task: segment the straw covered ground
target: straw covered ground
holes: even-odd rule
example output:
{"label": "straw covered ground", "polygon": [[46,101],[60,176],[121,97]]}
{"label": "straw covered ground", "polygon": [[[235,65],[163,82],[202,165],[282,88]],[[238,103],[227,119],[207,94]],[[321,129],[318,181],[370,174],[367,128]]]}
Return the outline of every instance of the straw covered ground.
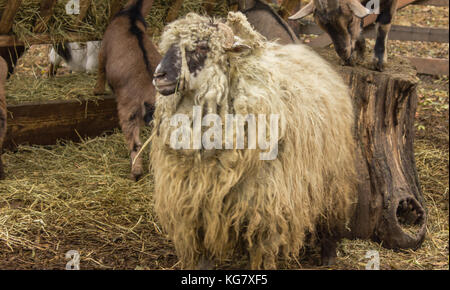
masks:
{"label": "straw covered ground", "polygon": [[[129,160],[122,134],[117,130],[96,138],[83,140],[79,143],[65,142],[50,146],[20,146],[16,152],[6,151],[2,157],[6,167],[6,179],[0,182],[0,269],[64,269],[67,262],[65,255],[68,250],[77,250],[81,255],[80,269],[179,269],[174,249],[161,231],[152,209],[153,178],[149,173],[137,183],[128,180]],[[448,164],[449,158],[448,77],[434,77],[421,75],[418,90],[419,104],[416,116],[416,130],[415,153],[419,176],[429,216],[427,237],[422,246],[416,251],[409,250],[395,251],[384,249],[380,244],[359,240],[353,241],[345,240],[339,245],[337,264],[331,269],[364,269],[368,259],[364,257],[368,250],[379,250],[381,269],[449,269],[449,203]],[[7,96],[9,104],[33,100],[60,98],[88,98],[96,76],[71,74],[63,67],[54,80],[49,81],[46,76],[48,46],[33,46],[19,62],[15,76],[7,84]],[[422,7],[426,10],[416,11],[418,6],[411,6],[403,9],[398,21],[409,21],[413,24],[431,26],[448,26],[448,8]],[[427,55],[431,57],[448,57],[448,44],[391,42],[388,45],[396,46],[396,50],[391,50],[389,55]],[[304,255],[297,261],[281,262],[279,267],[288,269],[317,268],[316,263],[319,257],[317,249],[312,249],[308,255]],[[218,266],[222,269],[237,268],[245,265],[241,259]],[[145,130],[143,138],[149,135],[149,129]],[[148,157],[145,153],[145,164],[149,165]]]}

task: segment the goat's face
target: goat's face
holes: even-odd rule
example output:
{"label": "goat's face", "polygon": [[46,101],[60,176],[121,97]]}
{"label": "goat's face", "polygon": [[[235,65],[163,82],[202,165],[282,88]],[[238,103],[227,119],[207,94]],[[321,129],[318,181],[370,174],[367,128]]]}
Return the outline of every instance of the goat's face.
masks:
{"label": "goat's face", "polygon": [[331,37],[336,51],[340,58],[348,64],[351,64],[352,58],[352,54],[355,48],[356,40],[360,37],[361,29],[361,19],[369,14],[370,10],[363,6],[359,0],[314,0],[288,19],[300,19],[312,13],[314,16],[315,22]]}
{"label": "goat's face", "polygon": [[[174,93],[179,87],[182,70],[182,52],[179,44],[173,44],[166,53],[156,69],[154,76],[154,84],[158,91],[163,95],[169,95]],[[189,79],[191,88],[195,89],[195,82],[202,74],[209,50],[208,41],[198,41],[193,49],[185,49],[185,56],[190,76]]]}

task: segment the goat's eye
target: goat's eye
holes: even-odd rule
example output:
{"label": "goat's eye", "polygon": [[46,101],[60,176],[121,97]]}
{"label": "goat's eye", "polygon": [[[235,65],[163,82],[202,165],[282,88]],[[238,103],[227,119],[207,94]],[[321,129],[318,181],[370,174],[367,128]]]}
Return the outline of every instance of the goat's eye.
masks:
{"label": "goat's eye", "polygon": [[209,49],[208,44],[205,42],[200,42],[197,46],[197,51],[200,52],[204,53],[208,51]]}

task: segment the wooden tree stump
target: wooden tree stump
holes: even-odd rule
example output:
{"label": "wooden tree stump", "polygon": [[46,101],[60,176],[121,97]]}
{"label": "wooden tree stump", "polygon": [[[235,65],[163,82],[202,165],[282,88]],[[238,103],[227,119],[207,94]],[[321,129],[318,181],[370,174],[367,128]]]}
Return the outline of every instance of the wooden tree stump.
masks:
{"label": "wooden tree stump", "polygon": [[357,168],[360,178],[358,189],[359,199],[348,237],[352,238],[371,239],[380,243],[387,248],[418,248],[425,238],[427,217],[424,201],[416,169],[413,147],[414,137],[414,120],[417,104],[417,96],[416,91],[417,83],[416,72],[406,59],[398,57],[391,59],[385,72],[378,72],[368,69],[371,65],[369,60],[356,67],[340,66],[340,61],[333,50],[329,49],[318,52],[334,64],[351,90],[356,116],[355,136],[358,144],[357,153]]}

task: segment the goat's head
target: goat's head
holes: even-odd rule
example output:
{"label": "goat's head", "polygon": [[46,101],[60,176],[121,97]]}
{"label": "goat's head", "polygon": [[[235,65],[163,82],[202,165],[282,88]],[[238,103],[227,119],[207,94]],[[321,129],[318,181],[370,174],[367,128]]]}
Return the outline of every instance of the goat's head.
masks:
{"label": "goat's head", "polygon": [[361,33],[361,19],[371,13],[370,10],[362,5],[359,0],[311,0],[311,2],[301,9],[295,14],[289,18],[290,20],[300,19],[310,14],[314,15],[315,22],[331,37],[336,51],[341,58],[348,64],[351,62],[352,54],[355,48],[355,44]]}
{"label": "goat's head", "polygon": [[232,29],[227,25],[218,21],[191,13],[186,16],[186,17],[169,24],[162,36],[160,47],[164,55],[155,72],[154,77],[154,84],[158,91],[163,95],[169,95],[175,93],[175,91],[186,92],[192,92],[196,95],[201,91],[208,89],[207,85],[213,78],[216,82],[218,77],[222,81],[227,80],[226,72],[228,69],[228,53],[233,52],[238,52],[249,47],[241,42],[239,38],[235,36]]}

